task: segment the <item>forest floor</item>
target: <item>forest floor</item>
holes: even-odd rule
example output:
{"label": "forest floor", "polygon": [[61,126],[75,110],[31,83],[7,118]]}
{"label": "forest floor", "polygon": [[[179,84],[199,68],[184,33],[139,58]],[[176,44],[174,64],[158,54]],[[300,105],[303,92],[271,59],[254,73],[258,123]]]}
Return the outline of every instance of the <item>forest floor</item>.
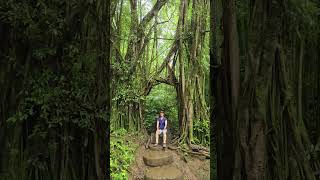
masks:
{"label": "forest floor", "polygon": [[[173,154],[173,165],[179,169],[183,173],[184,177],[185,180],[209,180],[210,178],[210,160],[208,159],[198,157],[194,156],[190,156],[184,157],[182,153],[181,153],[176,150],[172,150],[169,149],[165,150]],[[145,164],[143,160],[143,156],[147,150],[144,145],[144,142],[140,142],[135,154],[135,159],[131,166],[129,170],[129,180],[140,180],[144,179],[144,173],[147,168],[151,168],[146,165]]]}

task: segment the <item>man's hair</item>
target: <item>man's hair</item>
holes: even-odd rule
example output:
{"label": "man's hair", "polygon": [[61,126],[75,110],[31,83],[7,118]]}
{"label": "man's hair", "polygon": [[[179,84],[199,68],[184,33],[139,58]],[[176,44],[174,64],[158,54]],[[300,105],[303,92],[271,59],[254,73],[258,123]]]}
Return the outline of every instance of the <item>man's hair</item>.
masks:
{"label": "man's hair", "polygon": [[159,113],[163,113],[165,112],[161,110]]}

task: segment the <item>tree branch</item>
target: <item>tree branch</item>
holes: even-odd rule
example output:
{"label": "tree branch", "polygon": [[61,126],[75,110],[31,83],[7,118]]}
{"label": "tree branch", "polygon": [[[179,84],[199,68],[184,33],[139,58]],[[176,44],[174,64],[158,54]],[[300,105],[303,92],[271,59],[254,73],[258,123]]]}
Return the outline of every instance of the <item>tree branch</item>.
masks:
{"label": "tree branch", "polygon": [[160,84],[161,83],[162,83],[174,86],[174,82],[173,82],[168,79],[158,78],[154,80]]}
{"label": "tree branch", "polygon": [[145,28],[145,27],[150,20],[156,15],[165,4],[168,0],[157,0],[157,1],[151,10],[145,15],[140,24],[140,26],[142,29]]}
{"label": "tree branch", "polygon": [[169,52],[163,62],[156,74],[157,75],[159,75],[166,66],[170,59],[178,49],[178,41],[176,40],[172,45],[169,51]]}

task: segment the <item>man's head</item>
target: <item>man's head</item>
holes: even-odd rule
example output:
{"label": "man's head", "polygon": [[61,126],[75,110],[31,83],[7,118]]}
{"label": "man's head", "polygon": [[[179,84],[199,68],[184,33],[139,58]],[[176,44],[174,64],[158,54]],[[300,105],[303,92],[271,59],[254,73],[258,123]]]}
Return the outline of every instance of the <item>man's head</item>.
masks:
{"label": "man's head", "polygon": [[160,113],[160,117],[164,117],[164,111],[160,111],[159,115]]}

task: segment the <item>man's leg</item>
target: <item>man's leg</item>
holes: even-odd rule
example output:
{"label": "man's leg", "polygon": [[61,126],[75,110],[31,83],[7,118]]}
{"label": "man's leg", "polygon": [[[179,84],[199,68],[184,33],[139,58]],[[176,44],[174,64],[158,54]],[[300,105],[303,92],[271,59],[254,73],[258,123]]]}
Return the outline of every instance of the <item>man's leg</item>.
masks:
{"label": "man's leg", "polygon": [[164,130],[163,133],[163,143],[165,147],[166,141],[166,132],[168,131]]}
{"label": "man's leg", "polygon": [[158,144],[159,134],[159,130],[157,130],[156,133],[156,144],[155,142],[156,146]]}

